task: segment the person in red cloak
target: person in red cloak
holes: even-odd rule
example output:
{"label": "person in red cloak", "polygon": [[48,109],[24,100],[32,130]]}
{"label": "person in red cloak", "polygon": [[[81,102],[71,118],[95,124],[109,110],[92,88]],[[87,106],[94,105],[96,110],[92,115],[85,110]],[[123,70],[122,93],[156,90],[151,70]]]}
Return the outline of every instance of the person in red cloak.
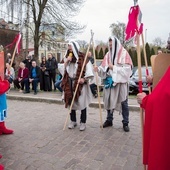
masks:
{"label": "person in red cloak", "polygon": [[142,108],[144,108],[145,112],[144,133],[144,140],[143,145],[144,143],[143,152],[143,163],[144,165],[148,165],[148,170],[170,170],[170,156],[169,158],[170,150],[170,137],[169,133],[170,127],[170,94],[170,67],[169,67],[164,75],[159,82],[150,95],[146,95],[145,93],[139,93],[137,96],[137,100],[139,104],[141,104]]}
{"label": "person in red cloak", "polygon": [[8,91],[10,86],[8,81],[6,80],[2,80],[0,76],[0,135],[5,134],[12,134],[13,132],[13,130],[9,129],[6,128],[5,123],[5,119],[7,116],[7,109],[6,94],[4,94]]}
{"label": "person in red cloak", "polygon": [[[13,130],[9,129],[6,128],[5,123],[5,119],[7,116],[7,107],[6,100],[6,96],[5,92],[7,92],[10,86],[9,82],[6,80],[2,80],[0,76],[0,135],[5,134],[5,135],[8,134],[12,134],[13,132]],[[3,164],[2,166],[0,163],[0,170],[4,170]],[[2,157],[0,154],[0,158]]]}

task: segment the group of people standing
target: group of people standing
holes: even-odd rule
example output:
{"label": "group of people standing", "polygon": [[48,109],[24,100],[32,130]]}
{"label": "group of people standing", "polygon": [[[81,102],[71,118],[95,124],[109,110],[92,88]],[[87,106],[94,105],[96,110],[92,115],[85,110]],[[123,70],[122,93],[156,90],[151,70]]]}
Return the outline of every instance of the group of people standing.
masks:
{"label": "group of people standing", "polygon": [[[73,105],[71,109],[70,118],[70,122],[68,126],[69,129],[74,129],[77,125],[76,114],[76,110],[81,110],[80,121],[80,131],[84,131],[86,127],[87,111],[88,106],[91,101],[92,95],[90,88],[89,82],[94,78],[94,72],[97,72],[98,74],[105,83],[104,84],[103,96],[104,106],[107,111],[107,116],[106,120],[103,125],[103,128],[105,128],[113,125],[113,113],[115,109],[119,109],[122,113],[123,118],[122,122],[124,131],[127,132],[129,131],[129,120],[128,97],[128,83],[130,76],[132,73],[131,68],[132,70],[132,60],[127,52],[120,43],[118,39],[114,37],[110,37],[108,42],[109,50],[105,56],[102,63],[99,67],[94,67],[89,59],[85,60],[85,55],[79,51],[79,46],[77,42],[71,41],[68,45],[68,49],[62,63],[58,64],[58,68],[63,77],[61,85],[64,92],[65,107],[70,107],[76,87],[78,82],[79,86],[75,95],[75,99]],[[81,69],[82,71],[82,75],[80,75]],[[83,68],[84,63],[85,67]]]}
{"label": "group of people standing", "polygon": [[[103,128],[113,126],[113,114],[114,110],[119,110],[122,114],[123,118],[122,122],[124,131],[127,132],[129,131],[129,120],[128,97],[128,83],[130,76],[132,73],[132,61],[128,53],[123,47],[120,42],[116,37],[111,37],[108,41],[109,50],[106,54],[100,66],[93,66],[90,56],[89,55],[85,61],[85,57],[84,53],[80,52],[80,48],[78,43],[74,41],[69,42],[68,47],[66,54],[61,62],[57,64],[56,58],[50,53],[48,54],[48,58],[46,61],[46,57],[42,57],[42,61],[38,67],[36,61],[32,60],[28,56],[24,61],[20,63],[17,77],[14,80],[14,84],[21,92],[25,89],[24,93],[30,93],[30,85],[32,82],[32,89],[34,90],[34,94],[37,94],[37,85],[40,81],[40,90],[47,91],[52,91],[52,82],[54,86],[54,91],[57,87],[62,92],[64,97],[65,107],[69,107],[71,103],[75,94],[74,102],[71,110],[70,117],[70,123],[68,127],[69,129],[73,129],[77,124],[76,115],[76,111],[79,110],[81,111],[80,122],[80,130],[84,131],[86,127],[87,112],[87,108],[90,103],[92,99],[92,92],[90,88],[90,84],[95,78],[95,72],[97,72],[97,75],[101,78],[104,83],[103,92],[103,96],[104,106],[107,111],[107,115],[106,120],[103,125]],[[56,83],[56,71],[57,67],[60,74],[58,79]],[[77,89],[77,92],[74,91]]]}

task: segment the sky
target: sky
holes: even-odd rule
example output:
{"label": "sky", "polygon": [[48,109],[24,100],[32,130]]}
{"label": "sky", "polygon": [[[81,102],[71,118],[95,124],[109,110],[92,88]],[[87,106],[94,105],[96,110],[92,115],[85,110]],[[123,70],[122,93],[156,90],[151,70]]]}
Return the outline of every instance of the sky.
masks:
{"label": "sky", "polygon": [[[94,41],[100,41],[107,42],[108,38],[111,34],[111,29],[109,28],[112,23],[116,23],[121,22],[127,24],[128,20],[128,16],[130,7],[134,5],[134,0],[86,0],[78,15],[74,19],[81,24],[85,24],[87,29],[81,34],[77,35],[76,39],[80,40],[84,40],[88,42],[90,41],[91,34],[90,31],[93,30],[94,34]],[[154,38],[160,37],[162,41],[166,43],[170,33],[170,0],[138,0],[138,4],[142,12],[142,21],[144,25],[143,31],[145,41],[149,43],[153,43]]]}

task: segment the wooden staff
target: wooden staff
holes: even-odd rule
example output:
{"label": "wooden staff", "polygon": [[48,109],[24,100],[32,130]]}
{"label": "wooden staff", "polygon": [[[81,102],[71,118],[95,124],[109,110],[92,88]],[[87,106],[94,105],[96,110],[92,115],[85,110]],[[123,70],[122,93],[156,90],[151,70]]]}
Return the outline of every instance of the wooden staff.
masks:
{"label": "wooden staff", "polygon": [[[140,36],[141,35],[137,34],[137,55],[138,69],[139,84],[139,91],[141,94],[142,90],[142,80],[141,65],[141,60],[140,45]],[[143,113],[141,114],[142,116],[141,118],[142,118],[141,121],[142,119],[142,127],[143,127]],[[143,135],[143,131],[142,129],[142,133]]]}
{"label": "wooden staff", "polygon": [[19,34],[19,37],[16,43],[12,57],[10,65],[11,68],[14,60],[14,58],[16,53],[17,47],[21,38]]}
{"label": "wooden staff", "polygon": [[[74,103],[75,98],[78,88],[79,84],[80,83],[77,83],[75,91],[73,97],[70,107],[69,111],[67,115],[63,130],[65,130],[68,120],[70,112],[71,114],[72,107]],[[89,45],[87,50],[83,64],[79,77],[78,82],[80,82],[79,81],[81,78],[85,65],[89,51],[92,40],[92,37],[91,37]]]}
{"label": "wooden staff", "polygon": [[[141,35],[137,34],[137,54],[138,68],[139,83],[139,91],[141,94],[142,90],[142,80],[141,65],[141,61],[140,46],[140,36]],[[144,147],[144,112],[140,104],[140,112],[141,124],[142,138],[142,143]],[[144,165],[144,170],[146,170],[146,165]]]}
{"label": "wooden staff", "polygon": [[[97,87],[98,100],[99,106],[100,116],[100,120],[101,126],[99,126],[103,129],[102,113],[101,109],[101,105],[100,94],[99,89],[98,76],[98,72],[95,72],[96,83]],[[96,66],[96,58],[94,45],[93,36],[94,34],[91,29],[92,44],[93,49],[94,63],[95,68]]]}
{"label": "wooden staff", "polygon": [[[141,35],[143,47],[144,53],[144,58],[146,69],[146,75],[149,76],[148,64],[146,55],[146,51],[145,46],[143,32]],[[148,83],[149,95],[151,92],[151,90],[150,83]]]}
{"label": "wooden staff", "polygon": [[[139,85],[139,91],[141,94],[142,90],[142,79],[141,64],[141,55],[140,51],[141,53],[140,48],[140,36],[137,30],[136,34],[137,32],[137,55],[138,69]],[[140,104],[140,111],[141,125],[142,139],[142,143],[143,145],[141,146],[144,146],[144,112]],[[134,6],[136,6],[138,1],[139,0],[134,0]],[[139,25],[138,17],[136,23],[137,23],[137,27],[138,29]],[[146,165],[144,165],[144,170],[146,170]]]}
{"label": "wooden staff", "polygon": [[0,76],[3,81],[4,79],[4,52],[2,48],[2,52],[0,48],[0,64],[1,62],[0,67]]}

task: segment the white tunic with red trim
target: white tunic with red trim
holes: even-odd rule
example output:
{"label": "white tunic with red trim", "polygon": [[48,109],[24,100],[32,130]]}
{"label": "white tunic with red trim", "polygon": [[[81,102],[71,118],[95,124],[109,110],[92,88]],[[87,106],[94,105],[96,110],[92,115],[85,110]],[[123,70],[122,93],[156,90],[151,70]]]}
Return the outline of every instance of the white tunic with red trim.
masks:
{"label": "white tunic with red trim", "polygon": [[[128,53],[121,45],[117,39],[118,42],[117,49],[116,57],[115,55],[113,70],[111,70],[109,69],[108,73],[107,71],[110,61],[112,64],[113,58],[113,56],[111,51],[108,51],[105,56],[101,65],[98,67],[99,71],[99,75],[102,79],[106,79],[106,77],[112,77],[113,82],[113,87],[109,88],[104,88],[104,93],[103,97],[104,105],[105,109],[109,110],[116,109],[117,106],[123,101],[125,101],[128,96],[128,82],[130,77],[132,73],[131,69],[132,67],[132,62],[131,58]],[[111,48],[114,49],[114,47]]]}

